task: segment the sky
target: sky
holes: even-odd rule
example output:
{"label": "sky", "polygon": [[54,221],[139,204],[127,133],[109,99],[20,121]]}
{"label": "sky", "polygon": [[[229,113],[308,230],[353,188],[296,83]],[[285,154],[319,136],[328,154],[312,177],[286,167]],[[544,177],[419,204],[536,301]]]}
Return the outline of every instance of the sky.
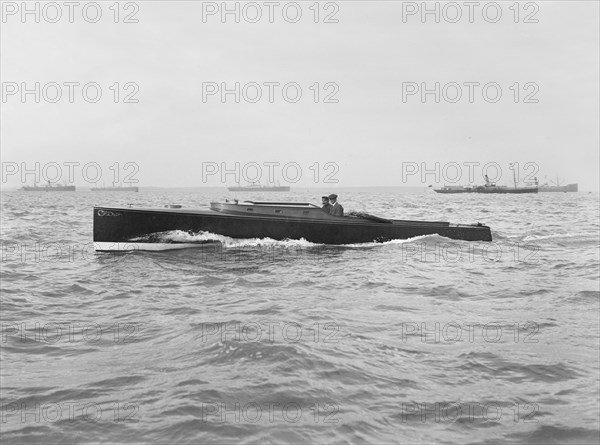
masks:
{"label": "sky", "polygon": [[129,183],[141,186],[182,187],[231,185],[255,180],[307,187],[416,186],[482,183],[485,172],[499,184],[513,185],[515,177],[522,184],[531,180],[579,183],[580,190],[598,191],[599,160],[599,2],[585,1],[492,2],[479,2],[471,11],[465,2],[426,2],[431,13],[423,15],[422,2],[377,1],[226,2],[231,13],[223,15],[223,2],[178,1],[99,2],[79,2],[72,10],[63,2],[28,2],[26,15],[20,2],[2,2],[0,45],[2,187],[14,187],[49,180],[83,185]]}

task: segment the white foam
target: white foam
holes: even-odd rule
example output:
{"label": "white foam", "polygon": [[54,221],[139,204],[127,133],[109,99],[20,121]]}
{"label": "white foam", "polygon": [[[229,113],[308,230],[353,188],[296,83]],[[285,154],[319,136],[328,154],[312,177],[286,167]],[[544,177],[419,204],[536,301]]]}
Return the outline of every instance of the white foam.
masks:
{"label": "white foam", "polygon": [[127,242],[123,243],[117,242],[94,242],[94,249],[97,251],[114,251],[121,252],[144,251],[157,251],[174,250],[192,248],[196,248],[206,246],[206,244],[196,243],[156,243],[134,242]]}
{"label": "white foam", "polygon": [[[161,233],[158,237],[159,242],[147,242],[147,237],[135,238],[128,242],[94,242],[95,250],[100,251],[134,251],[138,250],[155,251],[171,250],[202,247],[214,243],[219,243],[225,248],[262,247],[277,247],[289,249],[308,248],[324,245],[310,242],[303,238],[299,239],[276,240],[269,238],[260,238],[238,239],[216,234],[209,232],[201,232],[194,234],[179,230]],[[418,236],[407,239],[397,239],[384,242],[371,242],[337,245],[337,247],[364,248],[379,246],[402,244],[430,238],[436,234]]]}
{"label": "white foam", "polygon": [[373,242],[350,244],[345,244],[340,246],[347,247],[369,247],[390,245],[401,244],[418,241],[418,240],[425,239],[432,237],[436,237],[440,235],[434,234],[430,234],[426,235],[422,235],[406,239],[396,239],[388,241],[382,242]]}
{"label": "white foam", "polygon": [[284,240],[280,241],[269,238],[258,238],[238,239],[216,234],[209,232],[200,232],[196,234],[191,234],[187,232],[178,230],[174,231],[162,233],[160,238],[162,241],[180,243],[198,243],[217,242],[221,243],[224,247],[260,247],[267,246],[296,247],[310,247],[320,245],[307,241],[302,238],[298,240]]}
{"label": "white foam", "polygon": [[527,241],[531,241],[548,239],[563,238],[574,238],[579,237],[584,238],[589,237],[598,238],[598,233],[582,232],[577,233],[559,233],[547,235],[533,235],[527,236],[522,240]]}

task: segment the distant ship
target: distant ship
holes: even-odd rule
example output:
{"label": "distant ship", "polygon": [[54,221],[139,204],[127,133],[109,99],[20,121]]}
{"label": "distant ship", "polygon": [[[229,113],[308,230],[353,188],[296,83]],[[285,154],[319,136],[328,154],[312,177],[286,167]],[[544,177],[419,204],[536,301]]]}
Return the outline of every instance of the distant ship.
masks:
{"label": "distant ship", "polygon": [[514,187],[510,188],[506,186],[499,186],[494,183],[490,182],[488,177],[486,174],[484,177],[485,181],[485,185],[481,186],[477,186],[472,188],[472,192],[477,193],[492,193],[513,194],[538,193],[538,182],[536,177],[534,180],[534,186],[518,187],[516,185],[516,177],[514,183]]}
{"label": "distant ship", "polygon": [[290,192],[290,186],[270,185],[262,185],[259,183],[255,182],[245,186],[239,186],[228,187],[228,191],[240,192],[247,191],[270,192]]}
{"label": "distant ship", "polygon": [[447,194],[470,193],[501,194],[515,194],[538,193],[538,181],[535,177],[533,183],[534,184],[523,187],[517,187],[516,175],[514,169],[513,170],[514,187],[510,188],[506,186],[500,186],[490,182],[487,175],[484,175],[485,185],[481,186],[445,186],[440,189],[434,189],[435,193]]}
{"label": "distant ship", "polygon": [[117,187],[114,186],[110,187],[95,187],[90,189],[91,191],[108,192],[139,192],[139,187],[135,186],[126,186],[128,187],[119,186]]}
{"label": "distant ship", "polygon": [[446,184],[443,188],[439,189],[435,189],[433,190],[437,193],[446,194],[453,194],[464,193],[473,192],[472,187],[462,186],[446,186]]}
{"label": "distant ship", "polygon": [[73,185],[68,185],[64,184],[64,185],[53,184],[49,181],[45,186],[39,186],[35,184],[32,186],[25,186],[20,190],[29,192],[33,191],[54,192],[76,191],[76,187]]}
{"label": "distant ship", "polygon": [[564,185],[560,185],[559,179],[557,177],[556,183],[550,186],[547,182],[539,187],[539,192],[578,192],[578,183]]}

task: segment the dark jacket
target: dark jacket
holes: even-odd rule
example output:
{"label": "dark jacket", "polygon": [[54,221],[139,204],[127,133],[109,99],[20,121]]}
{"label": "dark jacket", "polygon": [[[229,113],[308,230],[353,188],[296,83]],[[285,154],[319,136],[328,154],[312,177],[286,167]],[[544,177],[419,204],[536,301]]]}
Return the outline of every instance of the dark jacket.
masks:
{"label": "dark jacket", "polygon": [[328,203],[322,206],[322,210],[326,212],[327,213],[331,213],[331,206],[332,208],[331,204]]}
{"label": "dark jacket", "polygon": [[342,205],[336,202],[334,205],[331,205],[330,212],[330,214],[334,216],[338,216],[342,217],[344,212]]}

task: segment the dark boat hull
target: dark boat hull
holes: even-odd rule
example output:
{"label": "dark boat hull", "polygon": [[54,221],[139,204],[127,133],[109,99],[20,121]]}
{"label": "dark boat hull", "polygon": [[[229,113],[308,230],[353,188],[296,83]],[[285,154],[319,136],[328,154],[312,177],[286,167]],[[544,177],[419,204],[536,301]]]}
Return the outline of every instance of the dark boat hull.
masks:
{"label": "dark boat hull", "polygon": [[260,238],[270,238],[275,240],[294,239],[304,239],[313,243],[332,244],[349,244],[371,242],[383,242],[395,239],[406,239],[418,236],[436,234],[453,239],[472,241],[492,241],[490,227],[479,225],[453,225],[446,222],[424,222],[395,220],[386,222],[379,222],[347,217],[321,221],[257,216],[230,215],[208,210],[142,209],[97,207],[94,210],[94,241],[97,250],[122,250],[124,245],[129,244],[129,249],[161,250],[147,244],[160,243],[154,235],[177,230],[191,233],[208,232],[237,239]]}

